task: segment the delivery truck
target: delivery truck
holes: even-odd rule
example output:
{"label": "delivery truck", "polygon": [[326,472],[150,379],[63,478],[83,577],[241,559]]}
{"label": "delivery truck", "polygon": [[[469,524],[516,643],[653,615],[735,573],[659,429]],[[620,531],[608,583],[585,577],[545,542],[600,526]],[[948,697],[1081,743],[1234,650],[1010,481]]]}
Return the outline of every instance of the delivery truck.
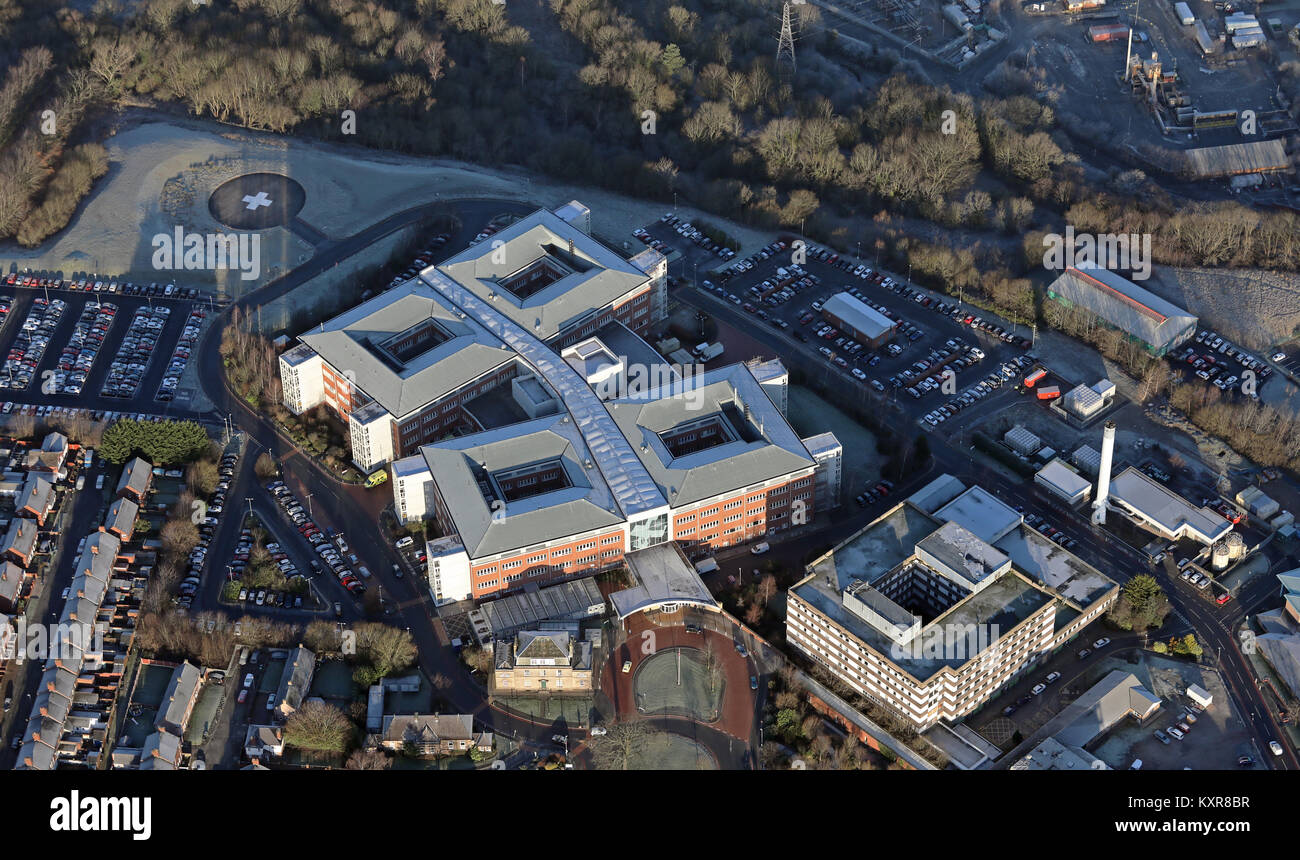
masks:
{"label": "delivery truck", "polygon": [[697,351],[697,357],[700,361],[705,362],[709,361],[723,354],[725,347],[720,343],[715,342],[711,344],[705,344],[703,349]]}
{"label": "delivery truck", "polygon": [[1060,396],[1060,389],[1056,386],[1049,386],[1038,390],[1037,395],[1038,399],[1043,400],[1049,400],[1057,398]]}
{"label": "delivery truck", "polygon": [[1023,382],[1025,386],[1031,388],[1039,381],[1047,375],[1047,371],[1043,368],[1038,368],[1034,370],[1024,378]]}

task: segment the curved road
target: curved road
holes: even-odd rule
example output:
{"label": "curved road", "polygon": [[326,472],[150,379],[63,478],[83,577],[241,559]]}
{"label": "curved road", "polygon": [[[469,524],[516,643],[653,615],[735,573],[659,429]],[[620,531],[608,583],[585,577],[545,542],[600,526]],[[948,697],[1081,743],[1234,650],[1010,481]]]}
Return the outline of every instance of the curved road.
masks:
{"label": "curved road", "polygon": [[286,483],[302,498],[311,493],[315,520],[321,525],[346,534],[351,547],[374,574],[370,583],[395,607],[385,622],[408,628],[417,644],[420,666],[430,678],[441,675],[451,683],[440,695],[459,712],[470,713],[494,731],[517,737],[547,739],[552,731],[506,715],[487,707],[485,690],[469,675],[441,633],[433,603],[421,577],[394,577],[393,566],[401,560],[378,523],[379,514],[392,498],[387,486],[375,491],[342,482],[280,434],[269,419],[226,389],[219,347],[222,329],[235,307],[252,308],[281,297],[378,240],[425,217],[451,210],[463,225],[446,247],[455,249],[464,248],[490,218],[503,212],[523,214],[534,208],[517,202],[478,199],[434,202],[397,213],[348,238],[319,244],[313,257],[303,265],[237,299],[223,309],[204,335],[198,350],[199,371],[207,394],[216,407],[211,416],[218,420],[228,414],[249,436],[248,461],[267,450],[280,466]]}

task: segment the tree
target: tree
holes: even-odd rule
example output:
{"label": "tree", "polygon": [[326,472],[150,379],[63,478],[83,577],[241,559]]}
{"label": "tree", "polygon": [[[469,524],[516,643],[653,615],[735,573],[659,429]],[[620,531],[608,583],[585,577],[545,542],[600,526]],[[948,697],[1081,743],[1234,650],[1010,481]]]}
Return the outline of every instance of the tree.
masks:
{"label": "tree", "polygon": [[661,61],[665,74],[670,78],[675,77],[685,64],[685,60],[682,56],[680,50],[676,44],[669,44],[664,49],[661,57]]}
{"label": "tree", "polygon": [[368,770],[372,771],[385,770],[391,768],[391,760],[388,755],[378,750],[356,750],[348,758],[345,764],[345,769],[352,770]]}
{"label": "tree", "polygon": [[285,725],[284,739],[286,744],[300,749],[324,752],[341,752],[346,749],[353,727],[345,714],[336,707],[320,701],[307,701],[288,718]]}
{"label": "tree", "polygon": [[491,648],[476,646],[463,650],[462,655],[466,663],[472,670],[486,673],[492,670],[494,662],[494,657]]}
{"label": "tree", "polygon": [[758,594],[766,608],[771,598],[777,593],[778,587],[776,576],[772,573],[768,573],[760,581],[758,587]]}
{"label": "tree", "polygon": [[255,472],[260,480],[265,481],[269,481],[275,478],[279,474],[279,469],[278,465],[268,452],[263,452],[258,457],[255,463],[254,468]]}
{"label": "tree", "polygon": [[187,555],[198,543],[199,537],[197,526],[188,520],[173,519],[164,524],[160,536],[162,541],[164,554],[174,559]]}
{"label": "tree", "polygon": [[1118,599],[1109,614],[1110,621],[1121,629],[1140,632],[1161,626],[1171,608],[1168,599],[1154,578],[1146,573],[1134,577],[1125,584]]}
{"label": "tree", "polygon": [[140,456],[156,465],[182,464],[192,462],[204,454],[208,447],[209,438],[205,429],[195,422],[168,420],[155,423],[124,419],[115,422],[104,431],[99,450],[101,456],[108,462],[121,465],[134,456]]}
{"label": "tree", "polygon": [[638,721],[623,721],[606,726],[606,735],[590,738],[588,745],[592,752],[595,769],[603,770],[625,770],[636,769],[641,763],[641,758],[653,736],[657,733],[648,722]]}
{"label": "tree", "polygon": [[375,680],[385,677],[393,672],[406,669],[414,663],[416,655],[416,647],[412,636],[408,631],[380,623],[363,623],[355,626],[357,657],[368,663],[375,673]]}
{"label": "tree", "polygon": [[190,488],[202,495],[210,495],[216,488],[219,478],[219,472],[216,463],[205,459],[196,461],[187,468],[187,478]]}

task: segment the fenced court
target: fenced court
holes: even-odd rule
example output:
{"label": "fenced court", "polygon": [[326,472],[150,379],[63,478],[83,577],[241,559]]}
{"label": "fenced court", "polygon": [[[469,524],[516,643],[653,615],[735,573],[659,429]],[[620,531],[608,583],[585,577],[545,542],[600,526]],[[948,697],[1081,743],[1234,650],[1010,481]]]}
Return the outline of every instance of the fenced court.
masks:
{"label": "fenced court", "polygon": [[726,684],[720,655],[710,655],[707,651],[691,648],[672,648],[657,653],[642,661],[637,668],[634,680],[634,688],[638,711],[645,714],[668,714],[685,716],[703,722],[715,722],[719,717]]}

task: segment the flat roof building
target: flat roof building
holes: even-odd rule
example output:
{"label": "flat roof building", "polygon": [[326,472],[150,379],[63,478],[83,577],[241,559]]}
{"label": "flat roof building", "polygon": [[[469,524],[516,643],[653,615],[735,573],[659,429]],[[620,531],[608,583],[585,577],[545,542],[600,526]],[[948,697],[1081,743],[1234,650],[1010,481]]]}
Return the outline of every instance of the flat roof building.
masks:
{"label": "flat roof building", "polygon": [[1232,529],[1232,524],[1208,507],[1197,507],[1134,467],[1130,467],[1111,479],[1108,501],[1109,507],[1120,511],[1136,524],[1169,540],[1189,538],[1208,546],[1225,537]]}
{"label": "flat roof building", "polygon": [[[960,493],[932,515],[907,499],[812,563],[805,578],[788,592],[787,637],[791,644],[861,694],[893,710],[922,731],[940,720],[954,721],[971,712],[1102,614],[1117,596],[1119,586],[1086,563],[1024,526],[1018,514],[975,486]],[[929,505],[937,488],[950,486],[947,481],[924,488],[918,498]]]}
{"label": "flat roof building", "polygon": [[[661,255],[640,260],[640,265],[626,259],[557,214],[544,209],[535,212],[438,265],[435,270],[465,288],[543,341],[565,343],[591,334],[615,318],[636,332],[663,318],[666,307],[666,278],[656,276]],[[427,279],[433,268],[421,275]]]}
{"label": "flat roof building", "polygon": [[1054,458],[1035,474],[1035,482],[1073,505],[1077,505],[1087,501],[1091,493],[1091,482],[1070,468],[1058,458]]}

